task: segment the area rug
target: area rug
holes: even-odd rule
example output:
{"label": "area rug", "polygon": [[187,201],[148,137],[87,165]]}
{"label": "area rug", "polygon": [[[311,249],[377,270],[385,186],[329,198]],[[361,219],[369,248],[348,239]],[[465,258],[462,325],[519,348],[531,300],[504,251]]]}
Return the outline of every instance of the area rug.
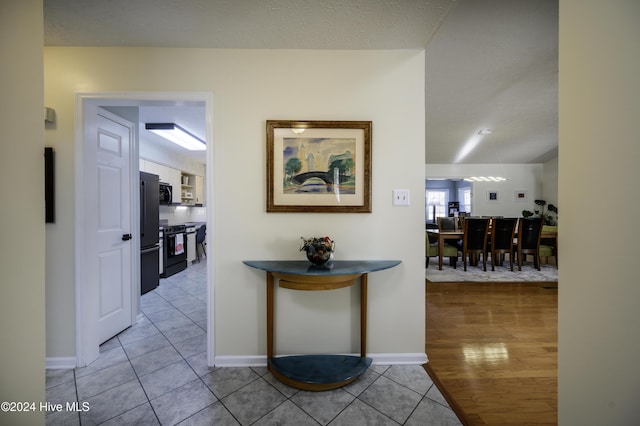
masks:
{"label": "area rug", "polygon": [[467,263],[467,271],[464,270],[462,261],[458,261],[456,270],[448,264],[448,259],[443,260],[443,269],[438,271],[438,265],[437,258],[432,258],[426,271],[426,279],[432,282],[558,282],[558,269],[555,265],[542,264],[540,272],[534,267],[533,262],[525,262],[522,266],[522,271],[518,271],[517,265],[514,265],[514,272],[510,270],[508,261],[504,262],[504,266],[496,266],[495,271],[491,271],[490,258],[488,260],[486,273],[483,271],[481,262],[478,266],[470,266]]}

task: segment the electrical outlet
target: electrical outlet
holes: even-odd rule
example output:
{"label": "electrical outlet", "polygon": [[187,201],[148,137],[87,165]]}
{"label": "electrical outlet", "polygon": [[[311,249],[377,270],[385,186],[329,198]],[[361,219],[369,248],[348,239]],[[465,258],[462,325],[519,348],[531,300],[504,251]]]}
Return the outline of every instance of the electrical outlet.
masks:
{"label": "electrical outlet", "polygon": [[393,190],[393,205],[396,206],[409,206],[410,202],[409,198],[410,192],[409,190],[405,189],[395,189],[397,190]]}

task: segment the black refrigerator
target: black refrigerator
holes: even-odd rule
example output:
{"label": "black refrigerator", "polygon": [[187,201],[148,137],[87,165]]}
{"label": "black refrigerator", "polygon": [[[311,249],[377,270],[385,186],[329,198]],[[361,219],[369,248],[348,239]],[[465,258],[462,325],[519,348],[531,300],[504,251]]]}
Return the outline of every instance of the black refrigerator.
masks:
{"label": "black refrigerator", "polygon": [[144,294],[156,288],[159,284],[159,253],[160,249],[159,240],[159,176],[144,172],[140,172],[140,234],[141,260],[140,264],[141,276],[141,294]]}

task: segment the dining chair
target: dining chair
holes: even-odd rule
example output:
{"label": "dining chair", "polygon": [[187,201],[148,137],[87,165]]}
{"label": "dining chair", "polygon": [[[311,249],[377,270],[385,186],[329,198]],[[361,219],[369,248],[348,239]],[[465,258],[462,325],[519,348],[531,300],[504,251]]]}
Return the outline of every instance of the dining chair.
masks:
{"label": "dining chair", "polygon": [[545,259],[545,263],[548,263],[547,258],[550,257],[555,257],[555,263],[557,268],[558,264],[558,260],[556,247],[554,245],[540,244],[539,252],[540,260]]}
{"label": "dining chair", "polygon": [[[547,257],[554,257],[556,268],[558,265],[557,242],[557,238],[547,238],[541,237],[540,247],[539,252],[540,258],[545,260],[545,263],[547,263]],[[553,232],[557,233],[557,226],[553,226],[543,225],[542,229],[542,233],[549,232]]]}
{"label": "dining chair", "polygon": [[[441,231],[456,231],[462,228],[456,228],[456,221],[459,219],[455,217],[437,217],[438,229]],[[458,239],[447,239],[445,242],[445,246],[452,246],[458,251],[462,251],[462,238]]]}
{"label": "dining chair", "polygon": [[494,218],[492,222],[490,247],[491,257],[491,263],[492,271],[495,271],[495,265],[502,265],[505,254],[509,254],[510,269],[513,271],[514,252],[513,245],[517,219],[515,218]]}
{"label": "dining chair", "polygon": [[521,271],[523,259],[525,255],[530,254],[534,256],[534,266],[538,270],[540,270],[540,244],[543,222],[543,218],[519,218],[516,248],[516,255],[518,263],[518,270]]}
{"label": "dining chair", "polygon": [[203,224],[198,230],[196,236],[196,252],[198,263],[200,262],[200,250],[199,252],[198,247],[199,245],[201,249],[205,256],[206,256],[206,251],[205,247],[206,241],[205,242],[206,232],[206,224]]}
{"label": "dining chair", "polygon": [[464,221],[462,252],[464,268],[465,272],[467,269],[467,258],[471,255],[475,256],[482,254],[483,270],[486,271],[487,245],[487,239],[489,219],[484,219],[466,218]]}
{"label": "dining chair", "polygon": [[[429,264],[430,257],[434,257],[439,256],[439,244],[437,238],[429,238],[429,234],[426,232],[426,268],[428,268]],[[457,262],[458,252],[457,248],[446,244],[444,244],[443,257],[449,257],[449,265],[454,267],[454,269],[457,269]]]}
{"label": "dining chair", "polygon": [[441,231],[452,231],[456,230],[455,223],[456,218],[452,217],[438,217],[437,219],[438,225],[438,229]]}

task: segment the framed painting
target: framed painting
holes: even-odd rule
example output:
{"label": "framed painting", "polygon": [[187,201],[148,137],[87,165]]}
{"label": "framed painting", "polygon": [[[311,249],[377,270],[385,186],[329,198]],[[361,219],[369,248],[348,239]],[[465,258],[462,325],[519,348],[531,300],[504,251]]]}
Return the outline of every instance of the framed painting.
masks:
{"label": "framed painting", "polygon": [[492,202],[499,202],[499,192],[496,190],[488,190],[487,193],[487,201]]}
{"label": "framed painting", "polygon": [[311,121],[267,120],[266,125],[267,157],[267,212],[314,212],[337,213],[371,213],[371,121]]}
{"label": "framed painting", "polygon": [[514,201],[521,202],[525,202],[529,201],[528,192],[527,190],[515,190],[514,193]]}

